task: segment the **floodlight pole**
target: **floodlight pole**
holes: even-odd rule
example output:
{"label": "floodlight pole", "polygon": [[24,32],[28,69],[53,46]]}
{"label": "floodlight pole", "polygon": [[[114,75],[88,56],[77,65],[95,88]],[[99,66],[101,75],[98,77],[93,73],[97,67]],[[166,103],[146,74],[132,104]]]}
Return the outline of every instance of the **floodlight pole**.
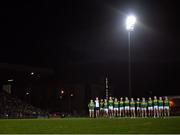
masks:
{"label": "floodlight pole", "polygon": [[109,97],[109,90],[108,81],[108,77],[106,77],[105,80],[105,86],[106,94],[105,92],[106,97],[107,101]]}
{"label": "floodlight pole", "polygon": [[132,86],[131,82],[132,84],[131,79],[131,32],[129,29],[128,34],[128,60],[129,58],[128,63],[129,61],[128,66],[128,80],[129,78],[128,84],[129,90],[128,88],[129,92],[128,90],[130,99],[132,96],[132,88],[131,84]]}
{"label": "floodlight pole", "polygon": [[127,17],[126,24],[126,28],[128,31],[128,80],[129,84],[128,82],[129,89],[128,90],[130,99],[132,96],[132,87],[131,72],[131,32],[133,32],[135,23],[136,23],[136,17],[132,15],[131,15]]}

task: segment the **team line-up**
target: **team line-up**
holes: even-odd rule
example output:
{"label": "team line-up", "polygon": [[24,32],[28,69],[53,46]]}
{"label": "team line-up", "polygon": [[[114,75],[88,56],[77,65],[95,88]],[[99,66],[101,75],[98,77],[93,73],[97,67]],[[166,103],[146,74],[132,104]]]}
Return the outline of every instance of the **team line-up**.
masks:
{"label": "team line-up", "polygon": [[141,98],[143,99],[141,101],[138,97],[136,101],[132,98],[128,99],[128,97],[125,97],[125,99],[121,98],[120,98],[119,102],[117,98],[108,97],[110,98],[102,100],[104,99],[99,100],[97,96],[94,102],[92,99],[91,99],[88,105],[89,109],[89,117],[95,118],[102,117],[133,117],[131,118],[138,117],[154,117],[154,118],[158,117],[162,117],[169,116],[170,114],[170,102],[168,98],[166,97],[162,98],[162,97],[157,98],[155,95],[154,98],[149,97],[147,101],[145,98]]}

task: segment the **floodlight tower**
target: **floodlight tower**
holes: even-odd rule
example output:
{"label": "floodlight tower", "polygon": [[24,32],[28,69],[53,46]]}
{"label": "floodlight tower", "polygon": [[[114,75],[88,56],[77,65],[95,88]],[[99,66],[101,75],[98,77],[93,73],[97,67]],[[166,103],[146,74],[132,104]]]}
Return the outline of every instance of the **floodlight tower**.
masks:
{"label": "floodlight tower", "polygon": [[132,91],[131,80],[131,34],[134,30],[134,27],[136,23],[136,17],[132,15],[128,16],[127,15],[126,24],[126,28],[128,32],[128,54],[129,62],[128,67],[129,65],[128,70],[128,74],[129,84],[128,82],[129,90],[128,88],[129,93],[129,97],[133,96],[132,95]]}

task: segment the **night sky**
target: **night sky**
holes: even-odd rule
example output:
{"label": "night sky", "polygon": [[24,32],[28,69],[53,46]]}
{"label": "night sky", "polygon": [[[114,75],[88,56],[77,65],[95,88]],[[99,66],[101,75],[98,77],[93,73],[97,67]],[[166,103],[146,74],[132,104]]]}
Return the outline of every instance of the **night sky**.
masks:
{"label": "night sky", "polygon": [[180,36],[179,29],[180,19],[178,5],[178,1],[142,0],[81,0],[52,1],[45,0],[43,1],[9,1],[1,2],[1,13],[1,29],[0,62],[3,63],[17,64],[31,66],[49,68],[55,70],[59,76],[68,76],[73,82],[74,76],[74,72],[79,75],[80,81],[90,77],[95,80],[108,74],[112,86],[115,94],[125,93],[128,88],[128,39],[127,32],[125,28],[125,20],[127,15],[132,14],[137,15],[137,24],[132,36],[132,76],[133,90],[138,92],[133,92],[134,95],[140,94],[144,95],[152,91],[153,94],[165,95],[172,94],[170,95],[180,94],[180,70],[180,47],[179,40]]}

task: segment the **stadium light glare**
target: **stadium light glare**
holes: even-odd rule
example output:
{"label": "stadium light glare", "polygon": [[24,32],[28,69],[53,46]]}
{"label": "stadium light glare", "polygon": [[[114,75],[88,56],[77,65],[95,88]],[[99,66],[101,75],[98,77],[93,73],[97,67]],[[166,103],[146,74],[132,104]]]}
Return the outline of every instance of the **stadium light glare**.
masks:
{"label": "stadium light glare", "polygon": [[127,17],[126,22],[126,29],[129,31],[133,31],[134,29],[134,27],[136,23],[136,17],[132,15],[131,15]]}
{"label": "stadium light glare", "polygon": [[8,82],[13,82],[14,80],[13,79],[9,79]]}
{"label": "stadium light glare", "polygon": [[64,94],[64,90],[61,90],[61,94]]}
{"label": "stadium light glare", "polygon": [[34,75],[34,72],[29,73],[32,75]]}

